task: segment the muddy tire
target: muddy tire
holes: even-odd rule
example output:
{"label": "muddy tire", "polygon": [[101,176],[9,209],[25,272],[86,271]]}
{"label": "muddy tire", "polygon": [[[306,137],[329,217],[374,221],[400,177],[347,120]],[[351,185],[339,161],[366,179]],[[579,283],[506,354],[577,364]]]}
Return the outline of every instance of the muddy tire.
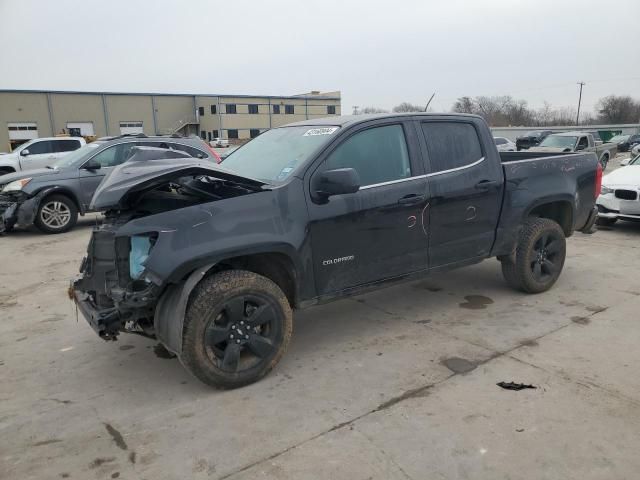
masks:
{"label": "muddy tire", "polygon": [[609,160],[609,156],[608,154],[604,154],[600,161],[602,168],[603,171],[606,170]]}
{"label": "muddy tire", "polygon": [[597,225],[602,226],[610,226],[616,223],[618,219],[617,218],[597,217],[596,222]]}
{"label": "muddy tire", "polygon": [[77,224],[78,210],[73,200],[64,195],[57,194],[48,196],[41,201],[35,218],[34,223],[38,229],[47,234],[55,234],[67,232]]}
{"label": "muddy tire", "polygon": [[183,334],[183,346],[180,360],[191,373],[206,384],[223,389],[236,388],[255,382],[267,374],[279,361],[285,352],[292,334],[292,311],[286,296],[278,286],[269,279],[252,272],[240,270],[227,270],[212,275],[201,281],[193,291],[186,313]]}
{"label": "muddy tire", "polygon": [[557,280],[562,270],[566,254],[566,241],[564,233],[559,224],[552,220],[543,218],[533,218],[526,221],[521,231],[516,249],[515,254],[501,259],[502,272],[507,284],[513,288],[529,293],[540,293],[549,290]]}

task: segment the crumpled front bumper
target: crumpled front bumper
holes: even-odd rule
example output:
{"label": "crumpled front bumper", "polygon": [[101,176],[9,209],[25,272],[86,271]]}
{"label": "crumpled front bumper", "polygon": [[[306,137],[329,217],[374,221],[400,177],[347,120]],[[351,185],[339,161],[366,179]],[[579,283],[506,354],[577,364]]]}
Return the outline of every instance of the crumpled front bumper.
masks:
{"label": "crumpled front bumper", "polygon": [[20,225],[27,226],[32,224],[35,219],[41,199],[41,195],[37,195],[30,197],[23,193],[19,192],[14,194],[0,194],[0,233],[10,230],[15,225]]}

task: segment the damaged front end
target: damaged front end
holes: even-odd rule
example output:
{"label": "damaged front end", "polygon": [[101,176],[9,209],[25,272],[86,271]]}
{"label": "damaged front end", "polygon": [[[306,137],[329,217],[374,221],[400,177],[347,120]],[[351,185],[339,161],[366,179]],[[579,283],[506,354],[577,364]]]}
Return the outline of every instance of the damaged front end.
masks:
{"label": "damaged front end", "polygon": [[41,199],[40,195],[30,196],[25,193],[17,190],[16,192],[0,193],[0,233],[9,232],[15,225],[29,225],[33,223]]}
{"label": "damaged front end", "polygon": [[213,218],[212,202],[262,191],[264,184],[255,180],[238,177],[215,166],[195,159],[191,162],[169,159],[126,164],[116,168],[103,182],[94,195],[92,209],[104,211],[105,215],[103,224],[94,228],[78,277],[72,281],[69,293],[79,310],[99,336],[106,340],[115,340],[120,332],[133,333],[154,338],[156,334],[156,307],[168,286],[168,272],[164,270],[178,255],[177,251],[188,252],[187,244],[196,237],[182,225],[205,227]]}

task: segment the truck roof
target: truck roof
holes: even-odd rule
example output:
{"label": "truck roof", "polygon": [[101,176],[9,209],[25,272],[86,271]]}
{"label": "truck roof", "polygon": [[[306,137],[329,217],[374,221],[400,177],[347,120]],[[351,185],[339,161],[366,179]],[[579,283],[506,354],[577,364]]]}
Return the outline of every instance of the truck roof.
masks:
{"label": "truck roof", "polygon": [[374,114],[352,115],[347,115],[304,120],[283,125],[283,127],[296,126],[339,126],[343,127],[360,123],[374,119],[398,118],[405,117],[437,117],[468,118],[482,118],[477,115],[457,113],[435,113],[413,112],[405,113],[390,113]]}
{"label": "truck roof", "polygon": [[557,136],[574,136],[589,135],[593,135],[589,132],[581,131],[571,131],[569,132],[555,133],[552,135]]}

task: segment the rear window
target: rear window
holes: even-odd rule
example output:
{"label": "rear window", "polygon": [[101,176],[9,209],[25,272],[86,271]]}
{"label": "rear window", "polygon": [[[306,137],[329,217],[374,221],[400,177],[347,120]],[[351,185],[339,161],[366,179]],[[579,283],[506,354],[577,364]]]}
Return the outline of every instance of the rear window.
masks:
{"label": "rear window", "polygon": [[481,145],[475,128],[471,123],[453,122],[423,122],[422,127],[427,144],[432,173],[467,166],[479,160],[483,157]]}
{"label": "rear window", "polygon": [[70,140],[57,140],[53,142],[55,152],[61,153],[62,152],[67,152],[77,150],[81,146],[79,140],[68,139]]}

